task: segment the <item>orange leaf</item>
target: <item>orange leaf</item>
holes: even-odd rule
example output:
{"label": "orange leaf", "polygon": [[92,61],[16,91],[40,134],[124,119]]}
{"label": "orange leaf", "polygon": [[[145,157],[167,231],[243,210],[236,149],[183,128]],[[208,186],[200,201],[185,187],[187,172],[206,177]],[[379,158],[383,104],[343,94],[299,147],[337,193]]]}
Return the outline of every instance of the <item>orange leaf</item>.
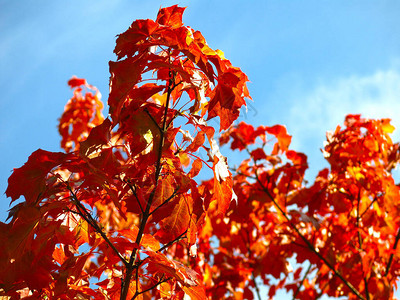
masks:
{"label": "orange leaf", "polygon": [[163,8],[161,8],[158,13],[156,22],[162,25],[172,26],[170,27],[175,28],[182,26],[183,25],[182,18],[183,13],[185,9],[186,8],[180,7],[176,6],[178,5],[172,5],[174,6]]}
{"label": "orange leaf", "polygon": [[202,160],[199,158],[198,158],[192,163],[192,167],[188,175],[192,178],[198,175],[202,167]]}
{"label": "orange leaf", "polygon": [[204,287],[200,286],[183,286],[182,288],[186,295],[187,294],[190,298],[192,300],[203,300],[208,299],[205,293]]}

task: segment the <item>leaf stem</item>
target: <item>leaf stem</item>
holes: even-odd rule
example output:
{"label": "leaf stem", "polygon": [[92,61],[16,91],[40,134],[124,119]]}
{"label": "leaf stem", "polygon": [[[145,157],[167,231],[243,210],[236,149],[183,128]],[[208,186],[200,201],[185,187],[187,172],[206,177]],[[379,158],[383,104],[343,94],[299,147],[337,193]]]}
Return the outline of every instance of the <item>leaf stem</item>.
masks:
{"label": "leaf stem", "polygon": [[260,292],[260,290],[256,281],[256,279],[254,275],[254,272],[252,272],[252,279],[255,289],[255,290],[258,300],[262,300]]}

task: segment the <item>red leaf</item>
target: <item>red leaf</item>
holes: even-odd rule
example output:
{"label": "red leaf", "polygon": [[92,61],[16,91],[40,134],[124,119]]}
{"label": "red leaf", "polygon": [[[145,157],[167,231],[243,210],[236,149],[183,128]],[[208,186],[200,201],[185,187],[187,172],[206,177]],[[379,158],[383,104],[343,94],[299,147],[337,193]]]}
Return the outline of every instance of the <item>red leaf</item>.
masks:
{"label": "red leaf", "polygon": [[128,30],[123,33],[119,35],[116,41],[116,46],[113,53],[117,54],[118,59],[120,59],[126,55],[126,56],[130,57],[134,55],[139,48],[144,42],[149,37],[159,28],[158,24],[152,20],[146,19],[148,20],[138,20],[134,21]]}
{"label": "red leaf", "polygon": [[227,211],[230,206],[231,203],[234,198],[232,177],[230,176],[225,179],[225,180],[221,182],[215,178],[214,177],[214,181],[213,200],[217,200],[218,210],[219,212],[223,214]]}
{"label": "red leaf", "polygon": [[277,154],[279,150],[283,151],[287,150],[291,142],[291,136],[287,134],[287,131],[285,126],[279,125],[275,125],[271,127],[266,127],[265,130],[270,134],[274,135],[278,140],[277,145],[278,145],[278,149],[274,149],[273,154]]}
{"label": "red leaf", "polygon": [[226,129],[239,117],[240,109],[243,105],[246,105],[245,99],[240,96],[242,95],[237,95],[234,90],[230,87],[226,86],[222,84],[218,84],[216,88],[212,91],[211,99],[208,105],[208,116],[207,121],[219,115],[220,121],[220,131]]}
{"label": "red leaf", "polygon": [[307,167],[307,157],[305,154],[291,150],[288,150],[286,153],[286,157],[292,161],[294,165]]}
{"label": "red leaf", "polygon": [[143,103],[154,95],[166,88],[163,86],[157,85],[153,83],[147,83],[139,87],[135,87],[129,94],[129,98],[137,104],[136,107],[140,107],[142,103]]}
{"label": "red leaf", "polygon": [[139,81],[141,80],[141,76],[143,71],[146,63],[136,57],[134,58],[129,58],[122,61],[116,62],[109,61],[109,64],[111,76],[110,79],[110,92],[109,96],[108,103],[110,107],[110,113],[114,121],[119,120],[119,115],[122,108],[128,95]]}
{"label": "red leaf", "polygon": [[256,137],[255,133],[254,128],[253,126],[245,123],[246,122],[241,122],[232,130],[231,134],[230,134],[233,139],[231,146],[231,149],[236,150],[234,149],[239,149],[240,151],[244,149],[249,145],[253,144],[255,141]]}
{"label": "red leaf", "polygon": [[181,7],[176,6],[178,5],[173,5],[173,6],[165,8],[161,8],[158,13],[156,22],[162,25],[166,25],[175,28],[182,26],[183,26],[182,17],[185,8]]}
{"label": "red leaf", "polygon": [[30,155],[27,162],[21,168],[14,169],[13,173],[8,180],[8,186],[6,191],[6,195],[12,198],[12,202],[16,200],[21,196],[24,196],[27,202],[30,203],[38,201],[40,196],[46,190],[46,176],[52,169],[65,161],[67,154],[56,152],[50,152],[40,149],[38,149]]}
{"label": "red leaf", "polygon": [[192,178],[198,175],[202,167],[202,160],[199,158],[198,158],[192,163],[192,167],[189,173],[190,178]]}
{"label": "red leaf", "polygon": [[[60,119],[58,128],[59,132],[62,137],[61,146],[64,150],[68,152],[76,149],[79,142],[86,138],[91,128],[102,123],[104,117],[102,114],[103,104],[101,101],[101,95],[95,87],[89,85],[85,82],[86,89],[84,94],[81,87],[75,87],[73,97],[69,100],[65,106],[64,111]],[[76,79],[82,81],[85,79]],[[76,80],[71,83],[75,84]]]}
{"label": "red leaf", "polygon": [[175,202],[174,208],[170,215],[163,219],[161,223],[161,229],[157,233],[158,236],[160,236],[160,241],[164,243],[168,242],[173,240],[181,234],[188,229],[190,220],[191,218],[189,208],[190,210],[191,203],[188,202],[193,200],[189,197],[181,196],[177,202]]}
{"label": "red leaf", "polygon": [[144,252],[149,256],[148,271],[155,274],[159,273],[163,273],[172,276],[182,284],[182,286],[188,287],[192,287],[199,286],[199,283],[197,279],[198,274],[193,270],[187,267],[183,264],[178,261],[169,258],[164,254],[155,252],[149,249]]}
{"label": "red leaf", "polygon": [[97,150],[101,149],[101,147],[108,144],[110,139],[110,130],[112,125],[110,120],[108,118],[101,124],[92,129],[87,139],[80,143],[80,147],[79,152],[82,158],[88,157]]}
{"label": "red leaf", "polygon": [[205,141],[205,133],[202,131],[200,131],[196,136],[193,141],[185,150],[185,152],[196,152],[199,148],[199,147],[203,146],[203,145]]}
{"label": "red leaf", "polygon": [[78,78],[75,76],[74,76],[68,81],[68,85],[72,88],[77,87],[83,85],[87,85],[87,83],[85,79]]}
{"label": "red leaf", "polygon": [[267,157],[263,149],[262,148],[258,148],[256,149],[251,152],[251,156],[257,161],[258,160],[267,159]]}
{"label": "red leaf", "polygon": [[203,300],[207,299],[204,288],[201,286],[193,286],[187,287],[189,286],[183,286],[182,288],[186,295],[187,294],[190,298],[192,300]]}

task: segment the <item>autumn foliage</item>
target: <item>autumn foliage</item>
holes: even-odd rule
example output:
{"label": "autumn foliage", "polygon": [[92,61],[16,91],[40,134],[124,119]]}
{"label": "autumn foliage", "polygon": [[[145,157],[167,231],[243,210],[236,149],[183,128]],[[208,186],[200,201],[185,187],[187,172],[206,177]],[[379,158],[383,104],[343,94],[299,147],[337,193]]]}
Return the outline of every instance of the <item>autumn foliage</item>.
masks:
{"label": "autumn foliage", "polygon": [[[179,299],[236,299],[271,298],[281,288],[297,299],[316,299],[323,295],[353,299],[392,299],[399,273],[400,261],[397,247],[400,237],[400,193],[391,173],[400,158],[399,144],[392,142],[390,135],[394,129],[388,119],[376,120],[365,119],[358,115],[348,115],[343,126],[328,134],[323,153],[330,167],[320,171],[313,184],[306,184],[304,177],[308,167],[306,155],[290,149],[291,137],[282,125],[254,127],[243,122],[235,122],[250,96],[246,86],[247,76],[225,58],[221,51],[211,49],[200,32],[182,24],[183,7],[174,6],[160,9],[156,20],[135,20],[128,30],[117,37],[115,51],[118,60],[110,62],[109,117],[103,118],[100,92],[83,79],[73,77],[68,83],[74,94],[68,102],[59,124],[62,152],[34,151],[23,166],[14,170],[8,181],[7,195],[12,201],[21,200],[10,209],[9,222],[0,224],[0,294],[10,299]],[[219,150],[222,145],[242,154],[242,162],[233,169]],[[218,119],[218,132],[209,123]]]}

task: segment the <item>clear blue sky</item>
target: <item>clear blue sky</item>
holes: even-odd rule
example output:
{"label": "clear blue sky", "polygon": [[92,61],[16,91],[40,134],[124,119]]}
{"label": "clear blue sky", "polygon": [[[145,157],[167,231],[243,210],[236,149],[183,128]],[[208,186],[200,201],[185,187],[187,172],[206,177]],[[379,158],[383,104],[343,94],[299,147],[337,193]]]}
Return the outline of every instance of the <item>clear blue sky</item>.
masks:
{"label": "clear blue sky", "polygon": [[[108,61],[116,59],[112,52],[116,35],[126,30],[133,20],[140,18],[155,18],[159,7],[177,4],[187,7],[184,17],[185,24],[202,32],[211,47],[223,50],[226,57],[247,74],[251,81],[249,88],[254,101],[241,119],[256,125],[285,124],[293,138],[293,149],[304,151],[309,157],[310,165],[309,180],[325,165],[320,151],[327,130],[332,130],[341,123],[346,113],[362,113],[367,117],[391,117],[396,127],[400,127],[400,1],[233,1],[138,1],[134,0],[94,1],[12,1],[0,0],[0,167],[0,220],[5,221],[9,201],[3,193],[7,186],[7,179],[14,167],[20,167],[37,148],[60,151],[57,121],[72,93],[65,82],[73,75],[85,78],[100,89],[105,102],[108,94]],[[399,140],[398,132],[394,139]]]}

